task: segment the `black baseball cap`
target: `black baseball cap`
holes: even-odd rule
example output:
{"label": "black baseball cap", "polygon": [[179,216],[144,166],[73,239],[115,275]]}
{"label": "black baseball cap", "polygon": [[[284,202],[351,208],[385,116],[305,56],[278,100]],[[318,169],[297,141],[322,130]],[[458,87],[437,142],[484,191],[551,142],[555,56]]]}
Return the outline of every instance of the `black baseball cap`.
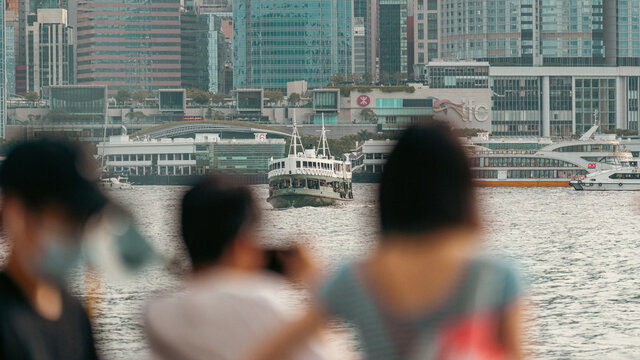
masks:
{"label": "black baseball cap", "polygon": [[37,211],[50,206],[59,206],[74,220],[82,224],[103,209],[108,202],[107,198],[99,189],[97,183],[98,172],[94,161],[77,143],[56,139],[43,139],[18,143],[10,149],[5,160],[0,166],[0,190],[4,196],[14,196],[20,199],[32,210]]}

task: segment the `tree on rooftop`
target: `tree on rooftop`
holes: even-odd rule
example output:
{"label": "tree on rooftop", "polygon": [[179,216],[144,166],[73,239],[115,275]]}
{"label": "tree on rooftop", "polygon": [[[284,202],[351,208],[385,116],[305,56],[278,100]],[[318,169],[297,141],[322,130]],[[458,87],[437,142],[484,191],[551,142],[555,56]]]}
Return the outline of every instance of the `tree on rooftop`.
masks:
{"label": "tree on rooftop", "polygon": [[202,105],[208,104],[211,97],[211,94],[208,92],[200,89],[194,88],[189,88],[186,92],[187,97],[197,104]]}
{"label": "tree on rooftop", "polygon": [[338,85],[341,83],[345,82],[346,79],[345,74],[341,73],[337,73],[331,76],[331,83],[335,84],[333,85]]}
{"label": "tree on rooftop", "polygon": [[210,99],[211,97],[211,102],[215,105],[220,105],[224,103],[226,98],[228,97],[228,95],[223,93],[218,93],[214,94],[211,94]]}
{"label": "tree on rooftop", "polygon": [[393,74],[393,76],[394,84],[398,85],[402,83],[407,80],[407,74],[402,72],[397,72]]}
{"label": "tree on rooftop", "polygon": [[115,96],[116,103],[122,104],[122,106],[125,102],[130,100],[132,95],[130,91],[127,89],[119,89]]}
{"label": "tree on rooftop", "polygon": [[301,98],[300,94],[296,93],[293,93],[288,96],[288,101],[289,105],[296,105],[300,102]]}
{"label": "tree on rooftop", "polygon": [[284,99],[284,95],[281,90],[265,90],[264,93],[265,98],[268,98],[270,102],[275,104],[279,103]]}
{"label": "tree on rooftop", "polygon": [[362,75],[362,83],[368,85],[372,83],[373,82],[373,78],[372,74],[371,74],[367,72]]}
{"label": "tree on rooftop", "polygon": [[144,103],[145,100],[151,96],[151,94],[149,91],[140,89],[132,93],[132,99],[138,103]]}
{"label": "tree on rooftop", "polygon": [[348,82],[355,84],[359,84],[361,80],[360,76],[358,74],[354,73],[350,73],[347,78],[348,78]]}
{"label": "tree on rooftop", "polygon": [[28,91],[25,95],[25,99],[35,105],[35,104],[40,98],[40,96],[37,92],[33,91]]}

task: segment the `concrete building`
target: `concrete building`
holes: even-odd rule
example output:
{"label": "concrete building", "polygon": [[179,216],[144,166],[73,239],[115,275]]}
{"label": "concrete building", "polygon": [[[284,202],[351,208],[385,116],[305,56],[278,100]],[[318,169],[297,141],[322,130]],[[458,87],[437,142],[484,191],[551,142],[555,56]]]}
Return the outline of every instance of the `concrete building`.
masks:
{"label": "concrete building", "polygon": [[167,0],[160,2],[112,2],[97,0],[79,0],[78,5],[78,84],[95,85],[108,85],[110,93],[115,93],[121,88],[155,90],[165,88],[177,88],[181,87],[180,0]]}
{"label": "concrete building", "polygon": [[433,89],[462,89],[483,88],[490,89],[492,98],[491,117],[491,134],[499,136],[540,136],[567,137],[584,133],[598,120],[602,131],[612,131],[616,129],[638,130],[639,107],[638,85],[640,81],[640,67],[628,66],[594,66],[590,67],[576,66],[491,66],[486,62],[463,61],[459,62],[446,62],[434,61],[418,70],[423,81]]}
{"label": "concrete building", "polygon": [[26,53],[26,79],[27,91],[33,91],[42,95],[43,88],[58,85],[70,85],[75,83],[75,40],[74,29],[68,25],[68,14],[66,9],[38,9],[36,14],[32,14],[28,17],[26,42],[28,51]]}
{"label": "concrete building", "polygon": [[262,174],[266,178],[269,158],[284,157],[285,139],[268,139],[266,133],[254,133],[254,139],[222,139],[219,134],[196,134],[194,138],[185,138],[141,140],[133,140],[126,136],[112,136],[107,143],[99,143],[96,149],[98,156],[104,156],[106,170],[114,172],[126,171],[132,176],[176,176],[199,175],[214,173],[241,174]]}
{"label": "concrete building", "polygon": [[2,5],[2,9],[0,9],[0,80],[1,84],[0,89],[0,138],[5,139],[5,127],[7,116],[6,112],[7,110],[6,105],[7,95],[6,52],[6,43],[7,35],[6,37],[5,17],[6,11],[3,0]]}
{"label": "concrete building", "polygon": [[268,1],[250,0],[236,0],[233,2],[234,82],[234,88],[257,88],[286,90],[286,82],[306,80],[311,88],[325,87],[333,74],[340,73],[347,74],[352,72],[352,1],[318,0],[272,0]]}

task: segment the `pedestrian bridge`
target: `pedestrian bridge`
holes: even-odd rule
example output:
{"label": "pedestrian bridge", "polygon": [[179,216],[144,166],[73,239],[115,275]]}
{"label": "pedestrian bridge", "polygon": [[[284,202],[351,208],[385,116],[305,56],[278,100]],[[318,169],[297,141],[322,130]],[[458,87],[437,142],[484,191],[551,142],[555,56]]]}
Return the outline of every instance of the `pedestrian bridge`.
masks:
{"label": "pedestrian bridge", "polygon": [[290,134],[274,128],[265,125],[246,122],[228,121],[180,121],[147,128],[132,134],[132,137],[144,137],[152,139],[167,138],[176,138],[195,137],[195,134],[204,133],[216,133],[220,134],[222,138],[253,138],[255,133],[265,133],[272,138],[285,138],[290,136]]}

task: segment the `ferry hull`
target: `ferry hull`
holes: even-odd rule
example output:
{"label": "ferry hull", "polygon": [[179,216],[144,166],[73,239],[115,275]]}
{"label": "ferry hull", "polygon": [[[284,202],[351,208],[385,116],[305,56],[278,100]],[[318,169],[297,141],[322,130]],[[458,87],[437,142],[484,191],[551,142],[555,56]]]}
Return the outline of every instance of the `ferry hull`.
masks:
{"label": "ferry hull", "polygon": [[537,180],[530,181],[519,180],[499,181],[491,181],[475,180],[474,185],[478,187],[569,187],[569,180],[549,181],[535,181]]}
{"label": "ferry hull", "polygon": [[351,199],[341,199],[322,196],[303,194],[280,194],[269,197],[267,200],[274,208],[281,209],[285,208],[314,207],[330,206],[342,202],[348,201]]}
{"label": "ferry hull", "polygon": [[581,191],[640,191],[640,183],[588,183],[573,181],[569,184],[576,190]]}

